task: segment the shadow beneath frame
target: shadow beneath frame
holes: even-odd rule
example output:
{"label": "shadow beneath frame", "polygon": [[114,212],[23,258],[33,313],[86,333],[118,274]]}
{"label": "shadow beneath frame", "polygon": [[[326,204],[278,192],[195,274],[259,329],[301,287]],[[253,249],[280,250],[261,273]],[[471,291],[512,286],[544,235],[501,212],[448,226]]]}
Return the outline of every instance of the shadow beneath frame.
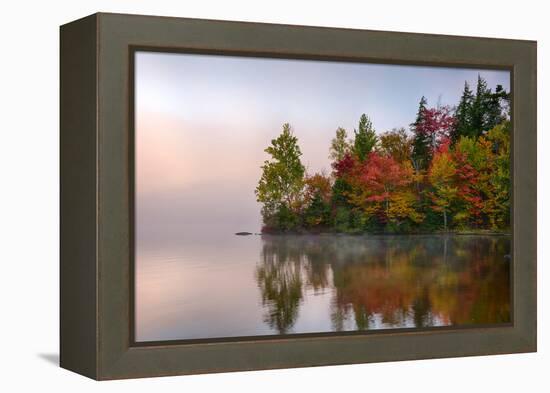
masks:
{"label": "shadow beneath frame", "polygon": [[42,353],[37,355],[38,357],[51,364],[57,366],[59,366],[59,363],[60,359],[59,354],[55,353]]}

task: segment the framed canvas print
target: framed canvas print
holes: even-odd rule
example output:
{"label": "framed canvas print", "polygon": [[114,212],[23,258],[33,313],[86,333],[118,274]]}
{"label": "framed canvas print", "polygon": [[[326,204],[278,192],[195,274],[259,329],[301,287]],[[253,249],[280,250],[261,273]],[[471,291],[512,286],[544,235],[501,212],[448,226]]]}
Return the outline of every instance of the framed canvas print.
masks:
{"label": "framed canvas print", "polygon": [[101,13],[61,26],[61,366],[96,379],[109,379],[536,351],[536,42],[525,41],[110,14]]}

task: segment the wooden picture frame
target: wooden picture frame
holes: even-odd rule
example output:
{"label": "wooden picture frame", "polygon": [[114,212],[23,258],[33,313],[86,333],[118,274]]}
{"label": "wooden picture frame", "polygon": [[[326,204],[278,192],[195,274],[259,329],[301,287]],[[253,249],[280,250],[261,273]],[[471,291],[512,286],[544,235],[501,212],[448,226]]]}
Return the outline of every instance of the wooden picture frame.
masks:
{"label": "wooden picture frame", "polygon": [[[61,139],[61,204],[60,319],[61,335],[60,362],[62,367],[97,380],[264,369],[527,352],[536,351],[537,326],[536,275],[536,42],[529,41],[311,27],[99,13],[61,26]],[[191,53],[208,53],[263,57],[420,65],[509,69],[512,76],[512,235],[512,324],[459,328],[401,329],[354,334],[335,333],[236,339],[225,339],[137,344],[133,338],[133,103],[132,95],[133,54],[138,49]]]}

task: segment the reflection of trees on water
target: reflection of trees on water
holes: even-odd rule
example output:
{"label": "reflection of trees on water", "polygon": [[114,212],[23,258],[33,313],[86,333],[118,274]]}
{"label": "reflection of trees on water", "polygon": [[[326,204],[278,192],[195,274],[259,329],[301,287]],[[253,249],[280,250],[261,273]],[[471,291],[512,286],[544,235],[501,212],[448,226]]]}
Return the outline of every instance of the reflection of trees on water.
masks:
{"label": "reflection of trees on water", "polygon": [[299,304],[302,298],[302,279],[301,266],[302,264],[300,252],[294,248],[285,247],[284,243],[273,244],[268,252],[264,244],[263,263],[257,270],[256,277],[261,289],[263,305],[268,307],[268,311],[263,320],[273,329],[276,329],[280,334],[284,334],[294,323],[298,315],[298,310]]}
{"label": "reflection of trees on water", "polygon": [[333,330],[364,330],[375,327],[420,327],[480,323],[500,323],[510,321],[509,265],[504,256],[510,252],[510,238],[493,236],[322,236],[263,236],[262,261],[257,269],[256,276],[266,313],[263,320],[280,334],[289,333],[298,317],[300,305],[307,290],[315,292],[334,290],[334,296],[331,302],[331,318]]}

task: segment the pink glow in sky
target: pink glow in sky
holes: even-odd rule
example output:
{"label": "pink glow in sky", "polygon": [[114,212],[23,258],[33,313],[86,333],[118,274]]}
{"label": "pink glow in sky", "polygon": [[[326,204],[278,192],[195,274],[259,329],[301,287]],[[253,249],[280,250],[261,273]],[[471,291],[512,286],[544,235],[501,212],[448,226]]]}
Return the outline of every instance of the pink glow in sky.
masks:
{"label": "pink glow in sky", "polygon": [[136,53],[136,213],[138,238],[144,241],[165,237],[174,231],[180,235],[208,233],[215,231],[233,232],[242,231],[259,232],[261,225],[260,206],[255,199],[254,191],[261,172],[260,166],[267,157],[263,151],[281,131],[283,123],[290,122],[298,139],[303,153],[302,160],[310,173],[323,170],[329,172],[328,147],[337,127],[345,127],[351,135],[362,112],[370,116],[378,133],[397,127],[408,127],[415,117],[420,97],[424,94],[431,105],[442,104],[456,105],[466,79],[473,90],[479,73],[493,90],[499,84],[509,91],[509,72],[501,71],[350,63],[143,52]]}

